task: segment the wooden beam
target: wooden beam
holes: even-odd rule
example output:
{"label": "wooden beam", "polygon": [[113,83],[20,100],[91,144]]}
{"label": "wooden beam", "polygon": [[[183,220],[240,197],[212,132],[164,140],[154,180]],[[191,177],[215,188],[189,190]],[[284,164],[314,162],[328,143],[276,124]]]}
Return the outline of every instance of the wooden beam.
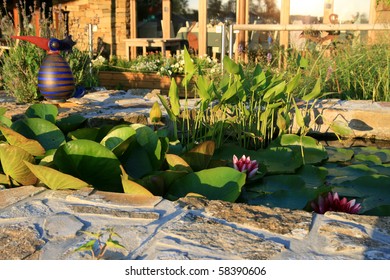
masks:
{"label": "wooden beam", "polygon": [[199,49],[198,54],[202,56],[206,54],[207,54],[207,12],[208,0],[199,0],[199,4],[198,23],[199,23],[198,30],[198,41]]}
{"label": "wooden beam", "polygon": [[163,0],[162,5],[162,28],[163,38],[171,38],[171,0]]}

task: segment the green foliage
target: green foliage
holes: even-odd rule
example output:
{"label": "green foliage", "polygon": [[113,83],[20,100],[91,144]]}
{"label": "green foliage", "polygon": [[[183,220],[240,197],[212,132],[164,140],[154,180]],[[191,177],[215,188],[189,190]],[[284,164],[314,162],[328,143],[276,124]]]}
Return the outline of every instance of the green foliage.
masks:
{"label": "green foliage", "polygon": [[40,98],[40,94],[38,90],[38,74],[41,63],[45,55],[44,51],[39,49],[35,46],[27,42],[21,42],[15,46],[13,43],[11,48],[8,52],[4,53],[1,59],[1,73],[3,86],[5,91],[16,99],[16,102],[31,102]]}
{"label": "green foliage", "polygon": [[[76,247],[75,252],[85,251],[89,251],[91,253],[92,259],[96,259],[98,260],[103,258],[108,249],[126,249],[118,240],[112,239],[116,237],[122,238],[119,234],[115,232],[114,228],[108,228],[96,233],[87,231],[81,231],[85,234],[92,238],[77,248]],[[104,240],[105,235],[108,235],[105,241]]]}

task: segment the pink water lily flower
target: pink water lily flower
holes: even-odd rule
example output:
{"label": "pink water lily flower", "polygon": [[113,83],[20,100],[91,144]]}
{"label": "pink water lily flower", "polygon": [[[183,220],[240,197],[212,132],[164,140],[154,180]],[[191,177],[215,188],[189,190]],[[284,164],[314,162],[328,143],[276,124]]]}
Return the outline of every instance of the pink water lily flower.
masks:
{"label": "pink water lily flower", "polygon": [[247,174],[247,178],[250,178],[254,176],[258,170],[258,164],[256,160],[252,160],[251,162],[249,155],[247,158],[244,154],[239,160],[236,155],[233,155],[233,165],[235,169],[239,171]]}
{"label": "pink water lily flower", "polygon": [[349,201],[345,197],[340,200],[338,193],[336,192],[334,193],[330,192],[324,197],[320,195],[317,202],[313,201],[311,205],[313,209],[316,213],[323,214],[328,211],[343,212],[351,214],[356,214],[360,211],[361,207],[360,203],[356,203],[356,202],[355,198]]}

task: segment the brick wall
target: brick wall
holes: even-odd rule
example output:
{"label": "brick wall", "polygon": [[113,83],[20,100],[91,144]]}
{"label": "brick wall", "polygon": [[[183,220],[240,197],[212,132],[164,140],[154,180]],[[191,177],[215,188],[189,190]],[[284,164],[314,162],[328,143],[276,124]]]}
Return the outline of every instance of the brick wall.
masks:
{"label": "brick wall", "polygon": [[98,38],[101,38],[106,45],[110,55],[114,55],[125,58],[125,48],[123,40],[130,36],[130,14],[129,10],[130,0],[77,0],[73,1],[57,0],[53,0],[53,6],[59,6],[63,10],[69,11],[69,33],[77,42],[76,47],[81,50],[88,50],[88,24],[93,24],[97,26],[97,29],[94,33],[93,39],[94,51],[96,51]]}

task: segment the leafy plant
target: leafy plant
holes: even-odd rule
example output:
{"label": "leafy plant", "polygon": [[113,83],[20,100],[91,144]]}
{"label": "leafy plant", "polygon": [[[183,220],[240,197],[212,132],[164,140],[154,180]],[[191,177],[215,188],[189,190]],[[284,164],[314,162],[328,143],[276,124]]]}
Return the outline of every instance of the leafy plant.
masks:
{"label": "leafy plant", "polygon": [[[115,232],[114,228],[108,228],[96,233],[87,231],[83,231],[81,232],[91,237],[91,239],[77,248],[76,247],[75,252],[86,251],[90,252],[93,259],[97,259],[98,260],[103,258],[108,249],[126,249],[121,243],[113,238],[116,237],[122,238],[119,234]],[[105,241],[104,241],[103,237],[108,234],[108,235]]]}

